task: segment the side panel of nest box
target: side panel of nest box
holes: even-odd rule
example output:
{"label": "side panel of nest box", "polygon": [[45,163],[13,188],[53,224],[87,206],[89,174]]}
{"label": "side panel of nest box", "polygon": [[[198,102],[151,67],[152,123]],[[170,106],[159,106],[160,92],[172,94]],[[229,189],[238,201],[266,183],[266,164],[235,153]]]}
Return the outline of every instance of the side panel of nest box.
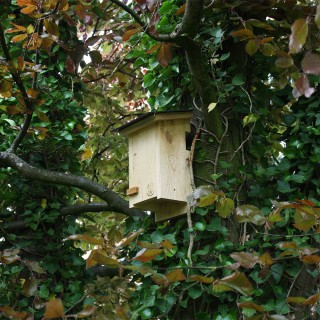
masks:
{"label": "side panel of nest box", "polygon": [[130,189],[137,188],[138,192],[132,194],[129,198],[129,204],[131,208],[137,203],[143,202],[147,200],[155,199],[157,194],[157,183],[156,160],[156,138],[155,130],[152,126],[135,132],[129,136],[129,177]]}

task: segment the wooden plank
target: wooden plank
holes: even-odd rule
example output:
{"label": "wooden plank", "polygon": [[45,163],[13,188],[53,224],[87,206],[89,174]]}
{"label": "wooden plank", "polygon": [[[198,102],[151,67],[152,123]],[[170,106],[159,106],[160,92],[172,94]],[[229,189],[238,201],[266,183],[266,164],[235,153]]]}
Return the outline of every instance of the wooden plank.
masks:
{"label": "wooden plank", "polygon": [[139,187],[133,187],[126,190],[126,195],[129,196],[135,195],[139,193]]}

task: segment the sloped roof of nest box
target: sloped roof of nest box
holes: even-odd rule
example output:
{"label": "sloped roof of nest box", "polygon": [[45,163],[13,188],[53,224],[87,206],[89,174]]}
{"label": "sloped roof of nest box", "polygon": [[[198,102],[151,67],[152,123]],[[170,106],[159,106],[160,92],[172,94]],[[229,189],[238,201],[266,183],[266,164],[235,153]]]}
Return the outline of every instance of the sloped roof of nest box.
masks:
{"label": "sloped roof of nest box", "polygon": [[154,123],[160,121],[180,119],[191,119],[192,115],[192,110],[176,110],[172,111],[155,111],[149,112],[139,117],[134,120],[129,122],[115,130],[116,131],[125,136],[127,136],[136,131],[149,126]]}

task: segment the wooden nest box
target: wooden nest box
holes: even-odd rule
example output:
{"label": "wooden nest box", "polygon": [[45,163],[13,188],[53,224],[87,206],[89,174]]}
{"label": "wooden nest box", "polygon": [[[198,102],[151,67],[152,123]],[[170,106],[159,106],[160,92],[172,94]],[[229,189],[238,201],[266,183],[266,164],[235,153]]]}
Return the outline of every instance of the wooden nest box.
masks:
{"label": "wooden nest box", "polygon": [[150,112],[119,128],[120,134],[128,137],[129,147],[129,188],[126,193],[129,198],[129,206],[132,207],[155,212],[156,221],[160,221],[183,214],[187,212],[187,196],[192,192],[190,172],[188,164],[189,156],[189,152],[186,148],[186,133],[190,131],[190,120],[192,115],[192,111],[170,111],[166,112]]}

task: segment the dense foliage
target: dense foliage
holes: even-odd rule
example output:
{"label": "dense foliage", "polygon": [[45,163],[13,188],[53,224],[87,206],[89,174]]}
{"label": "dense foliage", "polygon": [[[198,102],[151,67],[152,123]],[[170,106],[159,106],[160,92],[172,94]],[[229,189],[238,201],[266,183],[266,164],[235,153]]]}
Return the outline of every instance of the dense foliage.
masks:
{"label": "dense foliage", "polygon": [[[19,319],[90,318],[95,319],[179,319],[250,320],[316,319],[320,317],[319,300],[319,204],[320,116],[319,107],[320,57],[319,53],[320,5],[317,1],[272,0],[252,1],[156,0],[110,1],[82,0],[9,0],[1,2],[0,33],[0,173],[1,181],[0,206],[0,317]],[[191,148],[194,178],[193,192],[188,198],[189,212],[184,216],[156,224],[153,215],[129,207],[123,196],[127,187],[127,142],[112,130],[150,110],[193,109]]]}

